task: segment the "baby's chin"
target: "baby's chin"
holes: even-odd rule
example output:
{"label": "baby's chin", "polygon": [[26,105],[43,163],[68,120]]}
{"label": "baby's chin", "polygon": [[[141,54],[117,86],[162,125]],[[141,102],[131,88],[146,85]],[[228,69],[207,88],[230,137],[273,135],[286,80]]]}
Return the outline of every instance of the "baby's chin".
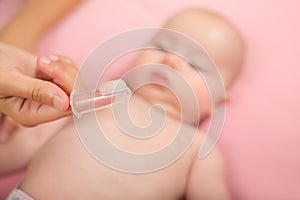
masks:
{"label": "baby's chin", "polygon": [[[138,92],[134,93],[139,96],[144,101],[149,105],[149,109],[151,109],[151,107],[156,105],[159,106],[158,109],[162,109],[160,111],[165,113],[167,119],[172,120],[179,121],[177,122],[183,123],[190,126],[197,126],[199,125],[200,117],[198,113],[192,112],[187,112],[183,115],[180,105],[174,95],[166,96],[167,91],[157,89],[156,93],[152,87],[151,91],[149,86],[148,90],[139,90]],[[184,109],[191,110],[195,110],[187,107]],[[185,106],[189,106],[187,103]],[[207,116],[206,112],[204,116]],[[204,117],[200,118],[203,119]]]}

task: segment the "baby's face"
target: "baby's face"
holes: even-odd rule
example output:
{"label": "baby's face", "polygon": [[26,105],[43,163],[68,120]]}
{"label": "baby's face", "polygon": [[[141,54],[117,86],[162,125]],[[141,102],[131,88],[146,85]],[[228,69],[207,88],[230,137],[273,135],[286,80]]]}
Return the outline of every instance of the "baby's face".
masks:
{"label": "baby's face", "polygon": [[[179,90],[181,94],[185,94],[188,90],[192,91],[194,96],[196,99],[201,112],[201,116],[206,116],[210,111],[210,96],[203,78],[201,75],[203,69],[203,73],[208,73],[208,71],[200,66],[202,61],[203,55],[198,56],[190,49],[183,54],[185,55],[181,57],[165,50],[166,46],[165,45],[171,44],[180,47],[180,41],[173,41],[171,37],[166,37],[162,40],[155,40],[156,44],[154,45],[159,49],[143,50],[135,62],[135,66],[139,66],[147,64],[160,64],[170,69],[169,71],[162,70],[152,71],[148,82],[155,82],[161,84],[149,84],[141,88],[138,92],[152,104],[159,104],[163,105],[164,109],[175,118],[180,119],[181,109],[182,109],[180,104],[188,105],[191,101],[188,97],[183,99],[179,100],[172,88],[181,88]],[[200,115],[192,119],[191,123],[198,123]],[[183,88],[182,87],[182,80],[189,84],[189,88]],[[187,56],[194,59],[189,62],[183,58],[185,56]],[[181,78],[179,78],[172,73],[178,74]],[[180,52],[184,51],[181,48]],[[199,74],[196,70],[200,72]]]}
{"label": "baby's face", "polygon": [[[178,14],[168,20],[164,27],[170,29],[178,31],[191,38],[205,48],[211,58],[215,63],[224,83],[224,88],[228,88],[235,78],[239,69],[242,52],[242,47],[240,39],[233,28],[219,17],[209,13],[197,11],[187,11]],[[200,109],[200,115],[197,120],[210,114],[211,102],[211,98],[208,91],[204,77],[212,75],[211,73],[216,73],[216,71],[211,69],[215,67],[207,62],[208,57],[204,51],[200,52],[188,46],[182,41],[170,36],[161,37],[159,34],[153,41],[158,50],[144,50],[135,62],[135,66],[153,63],[161,64],[173,70],[184,78],[189,84],[193,91]],[[148,81],[160,82],[166,86],[165,88],[158,84],[150,84],[141,88],[139,92],[149,101],[153,104],[162,104],[168,113],[180,119],[181,109],[177,97],[168,89],[168,84],[174,82],[171,75],[161,72],[150,76],[152,80]],[[181,56],[176,55],[164,50],[168,48],[173,50]],[[221,102],[225,100],[224,96],[214,101]],[[185,99],[184,104],[189,104],[189,99]],[[176,87],[181,87],[180,81],[178,83]],[[171,89],[175,85],[170,85]],[[181,92],[185,92],[183,89]]]}

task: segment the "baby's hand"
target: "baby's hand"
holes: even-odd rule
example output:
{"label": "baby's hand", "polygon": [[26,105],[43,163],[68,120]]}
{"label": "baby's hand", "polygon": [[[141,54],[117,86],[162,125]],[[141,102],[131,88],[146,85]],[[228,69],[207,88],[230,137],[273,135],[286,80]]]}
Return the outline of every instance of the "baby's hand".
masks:
{"label": "baby's hand", "polygon": [[48,56],[42,56],[38,58],[37,63],[39,69],[48,76],[49,76],[50,80],[51,80],[60,87],[61,87],[69,96],[72,90],[78,70],[78,68],[76,64],[69,58],[64,56],[58,55],[50,55]]}

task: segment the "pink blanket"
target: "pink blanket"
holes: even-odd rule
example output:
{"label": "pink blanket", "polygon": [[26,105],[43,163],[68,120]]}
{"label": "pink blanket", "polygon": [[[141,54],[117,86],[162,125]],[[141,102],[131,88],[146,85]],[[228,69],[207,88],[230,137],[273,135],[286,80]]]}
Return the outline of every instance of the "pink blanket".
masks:
{"label": "pink blanket", "polygon": [[[203,1],[189,0],[142,1],[138,0],[119,0],[101,1],[93,0],[85,2],[59,24],[44,38],[39,47],[39,53],[45,54],[54,52],[70,56],[80,63],[97,44],[112,35],[133,28],[149,26],[158,26],[165,18],[179,9],[194,5],[210,8],[226,16],[237,25],[243,34],[247,44],[247,55],[244,72],[240,80],[231,92],[232,101],[229,106],[225,127],[219,143],[226,162],[226,175],[230,190],[234,199],[264,200],[283,199],[300,199],[300,104],[300,64],[298,60],[300,55],[300,40],[299,11],[300,4],[296,1],[280,1],[264,0],[260,1],[218,0]],[[19,1],[0,1],[0,27],[19,5]],[[22,176],[18,174],[0,179],[0,198],[1,200]]]}

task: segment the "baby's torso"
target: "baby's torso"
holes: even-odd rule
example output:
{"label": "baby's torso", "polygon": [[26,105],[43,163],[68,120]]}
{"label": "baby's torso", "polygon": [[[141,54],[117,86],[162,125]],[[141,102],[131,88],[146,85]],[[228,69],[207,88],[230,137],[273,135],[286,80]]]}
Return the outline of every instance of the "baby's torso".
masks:
{"label": "baby's torso", "polygon": [[[182,156],[177,159],[174,157],[175,162],[166,166],[162,164],[161,168],[153,172],[139,174],[119,172],[104,165],[93,157],[89,149],[83,146],[78,136],[76,127],[73,122],[69,124],[49,142],[37,156],[29,168],[28,173],[22,184],[22,189],[29,194],[38,199],[79,199],[175,199],[181,198],[184,193],[191,165],[196,156],[199,144],[198,137],[194,143],[187,149],[182,149]],[[192,134],[192,128],[172,119],[167,119],[160,131],[157,135],[147,139],[138,139],[125,135],[121,128],[116,125],[116,118],[114,118],[110,107],[97,113],[98,117],[99,125],[107,138],[111,143],[128,152],[135,153],[151,153],[160,151],[168,145],[175,142],[179,148],[186,146],[190,141],[183,137],[175,138],[179,130],[186,131]],[[133,121],[137,126],[146,125],[150,122],[144,104],[137,99],[135,103],[134,113],[131,113]],[[126,162],[126,159],[119,158],[121,162]],[[160,162],[160,160],[156,160],[153,162]]]}

